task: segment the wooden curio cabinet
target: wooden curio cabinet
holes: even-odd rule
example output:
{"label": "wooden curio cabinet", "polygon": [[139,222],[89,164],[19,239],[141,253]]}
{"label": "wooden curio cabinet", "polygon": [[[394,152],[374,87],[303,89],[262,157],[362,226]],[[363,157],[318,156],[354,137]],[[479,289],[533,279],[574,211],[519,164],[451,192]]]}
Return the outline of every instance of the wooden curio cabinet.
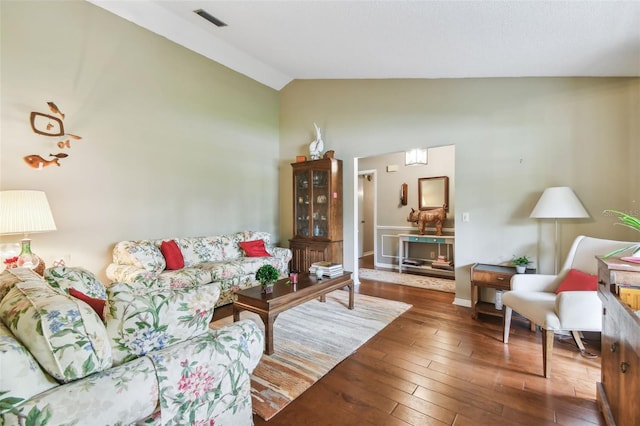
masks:
{"label": "wooden curio cabinet", "polygon": [[289,240],[293,256],[290,269],[301,272],[308,272],[309,268],[313,262],[328,261],[342,263],[343,255],[343,230],[342,161],[330,158],[293,163],[293,238]]}

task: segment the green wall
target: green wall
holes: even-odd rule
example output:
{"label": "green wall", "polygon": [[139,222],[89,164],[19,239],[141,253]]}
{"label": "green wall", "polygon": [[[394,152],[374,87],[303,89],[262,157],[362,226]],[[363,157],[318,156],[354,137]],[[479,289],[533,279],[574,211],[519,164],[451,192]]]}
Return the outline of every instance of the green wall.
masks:
{"label": "green wall", "polygon": [[[606,238],[637,239],[622,227],[612,225],[613,219],[602,215],[603,209],[614,208],[640,213],[640,180],[637,164],[640,154],[640,78],[496,78],[489,79],[387,80],[297,80],[280,91],[280,143],[283,168],[298,155],[308,154],[307,144],[313,139],[313,122],[323,129],[325,149],[334,149],[336,157],[344,161],[344,179],[345,267],[356,268],[354,252],[355,159],[421,147],[455,145],[456,299],[461,305],[469,302],[469,271],[473,262],[505,262],[514,254],[527,254],[537,258],[539,272],[553,272],[553,222],[530,220],[529,215],[543,189],[552,186],[571,186],[591,215],[590,219],[561,221],[560,253],[563,260],[573,239],[580,234]],[[280,175],[281,207],[280,226],[284,239],[291,236],[290,171]],[[470,222],[462,223],[461,212],[470,212]]]}
{"label": "green wall", "polygon": [[[24,2],[1,1],[1,72],[0,189],[38,189],[46,192],[57,224],[57,231],[33,236],[33,249],[50,265],[53,259],[67,256],[73,265],[82,265],[103,277],[115,242],[127,239],[145,239],[218,234],[248,229],[270,231],[278,238],[278,92],[84,1]],[[30,111],[49,113],[46,102],[53,100],[64,114],[66,131],[82,136],[82,140],[71,142],[71,149],[57,149],[58,138],[34,134],[29,125]],[[45,158],[60,152],[68,154],[59,167],[49,166],[40,171],[27,167],[22,157],[36,153]],[[15,237],[2,237],[3,242],[19,240]]]}

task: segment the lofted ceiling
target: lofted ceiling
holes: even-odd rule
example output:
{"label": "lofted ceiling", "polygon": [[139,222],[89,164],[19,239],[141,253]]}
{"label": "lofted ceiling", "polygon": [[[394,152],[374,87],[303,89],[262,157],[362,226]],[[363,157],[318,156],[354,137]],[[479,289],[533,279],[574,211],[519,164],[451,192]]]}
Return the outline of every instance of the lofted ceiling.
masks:
{"label": "lofted ceiling", "polygon": [[[640,76],[640,1],[393,1],[265,0],[261,1],[165,0],[87,0],[96,5],[277,90],[295,79],[358,79],[589,76]],[[193,12],[201,8],[228,25],[218,28]]]}

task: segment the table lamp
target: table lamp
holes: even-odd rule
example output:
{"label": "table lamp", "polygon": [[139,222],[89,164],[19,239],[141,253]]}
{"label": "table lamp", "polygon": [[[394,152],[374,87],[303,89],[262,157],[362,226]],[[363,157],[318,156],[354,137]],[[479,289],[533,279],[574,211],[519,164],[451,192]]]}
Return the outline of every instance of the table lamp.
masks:
{"label": "table lamp", "polygon": [[586,218],[590,217],[580,201],[570,187],[550,187],[544,191],[530,215],[531,218],[537,218],[542,219],[546,218],[555,219],[554,267],[554,273],[558,274],[558,219],[581,218]]}
{"label": "table lamp", "polygon": [[31,251],[31,241],[27,236],[32,233],[55,231],[56,227],[45,192],[40,191],[22,190],[12,190],[10,191],[0,191],[0,234],[4,235],[17,234],[25,234],[21,242],[21,252],[18,258],[17,266],[30,268],[38,272],[44,271],[44,262]]}

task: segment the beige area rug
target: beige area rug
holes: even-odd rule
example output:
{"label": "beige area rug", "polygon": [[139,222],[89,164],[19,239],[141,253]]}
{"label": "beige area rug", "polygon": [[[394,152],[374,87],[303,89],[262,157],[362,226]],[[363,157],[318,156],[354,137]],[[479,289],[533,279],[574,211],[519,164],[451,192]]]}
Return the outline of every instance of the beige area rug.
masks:
{"label": "beige area rug", "polygon": [[357,275],[361,278],[379,281],[410,286],[451,293],[455,293],[455,280],[444,278],[419,275],[405,273],[401,274],[396,272],[376,270],[360,268]]}
{"label": "beige area rug", "polygon": [[[253,411],[263,419],[268,420],[276,414],[358,348],[412,306],[404,303],[359,294],[355,295],[354,310],[348,310],[348,291],[338,290],[327,295],[325,304],[315,299],[280,314],[274,323],[274,353],[270,355],[263,355],[252,376],[252,397]],[[264,330],[264,325],[257,315],[243,310],[241,319],[251,318]],[[229,316],[210,324],[215,328],[231,323],[233,318]]]}

